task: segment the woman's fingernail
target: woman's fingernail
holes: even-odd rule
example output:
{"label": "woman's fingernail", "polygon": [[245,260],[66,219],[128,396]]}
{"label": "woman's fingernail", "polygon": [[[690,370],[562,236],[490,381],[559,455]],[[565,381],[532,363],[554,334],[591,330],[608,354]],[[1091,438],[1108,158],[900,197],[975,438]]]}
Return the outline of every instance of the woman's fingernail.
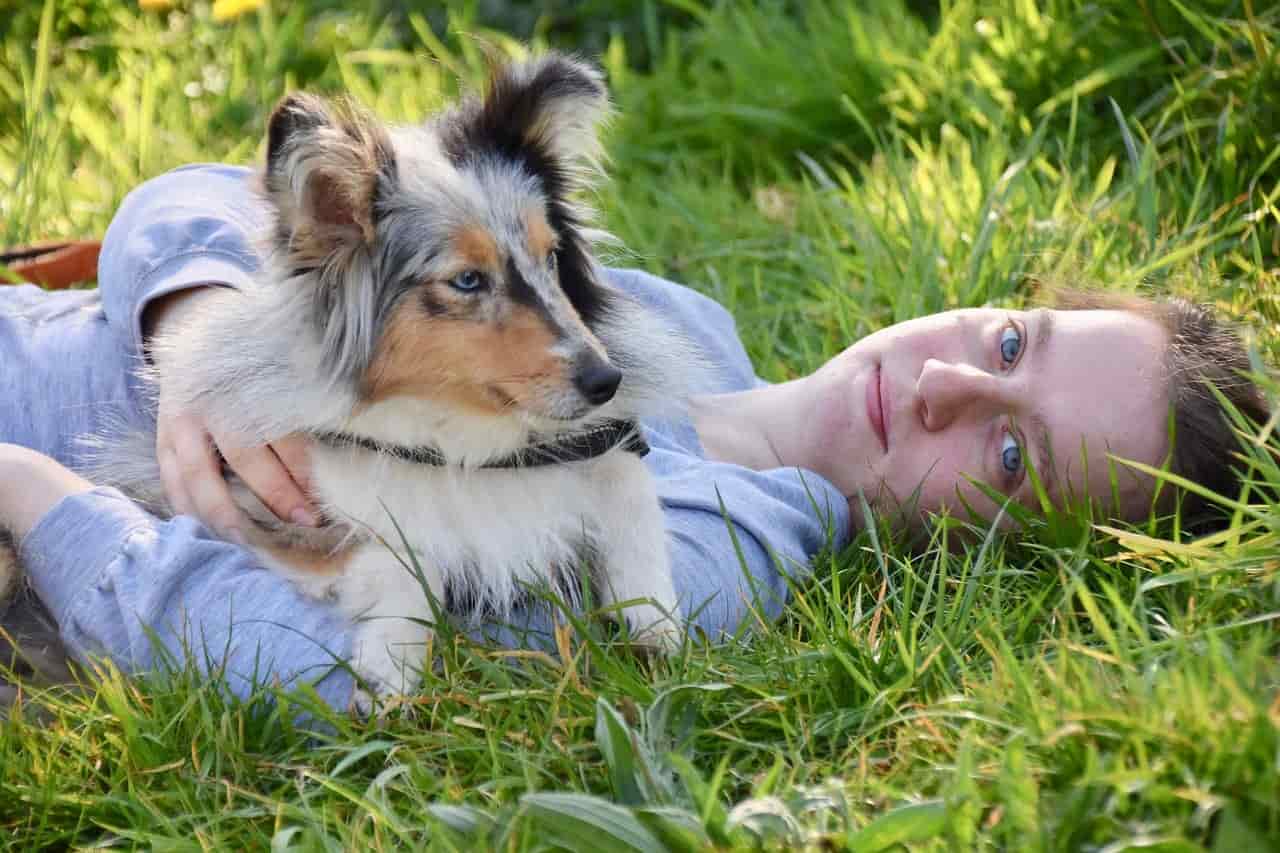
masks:
{"label": "woman's fingernail", "polygon": [[248,543],[242,532],[237,528],[229,528],[226,533],[226,538],[239,545],[247,547]]}
{"label": "woman's fingernail", "polygon": [[312,527],[318,526],[318,521],[315,516],[304,508],[296,508],[291,515],[291,519],[295,524]]}

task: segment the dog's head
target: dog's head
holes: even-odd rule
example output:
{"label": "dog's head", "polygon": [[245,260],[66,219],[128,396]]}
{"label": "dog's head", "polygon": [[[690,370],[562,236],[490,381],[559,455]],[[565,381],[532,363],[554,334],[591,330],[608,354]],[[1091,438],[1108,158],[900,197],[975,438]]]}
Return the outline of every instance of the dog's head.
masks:
{"label": "dog's head", "polygon": [[469,99],[418,127],[388,128],[360,109],[300,94],[286,97],[270,119],[264,189],[277,214],[273,265],[284,286],[295,288],[311,312],[320,336],[323,370],[354,388],[360,400],[371,403],[399,396],[419,397],[494,415],[528,415],[564,421],[585,417],[612,398],[622,377],[592,330],[610,311],[611,292],[600,283],[583,209],[573,199],[594,173],[599,152],[598,127],[608,111],[607,92],[597,71],[563,56],[549,55],[497,70],[484,96]]}

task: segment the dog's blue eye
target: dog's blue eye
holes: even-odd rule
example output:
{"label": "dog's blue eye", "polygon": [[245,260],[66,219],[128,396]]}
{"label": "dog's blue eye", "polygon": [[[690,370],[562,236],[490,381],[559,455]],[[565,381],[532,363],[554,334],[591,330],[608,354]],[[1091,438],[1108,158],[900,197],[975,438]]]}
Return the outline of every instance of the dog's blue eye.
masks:
{"label": "dog's blue eye", "polygon": [[466,270],[450,280],[449,284],[454,288],[463,292],[473,292],[479,290],[485,286],[485,278],[483,274],[476,270]]}
{"label": "dog's blue eye", "polygon": [[558,271],[558,254],[555,250],[548,253],[546,262],[548,268],[552,274],[556,274]]}

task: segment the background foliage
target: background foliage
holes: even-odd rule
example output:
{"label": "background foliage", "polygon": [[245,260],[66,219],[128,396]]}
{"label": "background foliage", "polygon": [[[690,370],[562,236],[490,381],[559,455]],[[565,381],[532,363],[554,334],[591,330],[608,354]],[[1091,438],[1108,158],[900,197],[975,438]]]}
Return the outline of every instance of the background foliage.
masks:
{"label": "background foliage", "polygon": [[[920,553],[878,532],[817,560],[781,623],[759,625],[752,639],[648,665],[613,647],[596,621],[564,633],[560,656],[511,655],[444,637],[441,662],[421,692],[381,725],[356,722],[268,688],[242,704],[187,671],[129,681],[107,668],[87,691],[36,693],[46,722],[18,718],[0,727],[0,835],[13,850],[102,844],[173,849],[322,848],[814,849],[1263,850],[1280,845],[1280,707],[1275,620],[1280,611],[1276,442],[1270,428],[1238,454],[1257,486],[1225,500],[1237,515],[1230,531],[1193,543],[1165,524],[1113,531],[1067,516],[1035,520],[1024,536],[950,548],[945,529]],[[1250,0],[1074,0],[727,2],[624,0],[355,4],[335,2],[0,0],[0,241],[101,234],[122,197],[142,180],[188,161],[254,162],[269,108],[290,88],[352,93],[390,119],[414,121],[483,76],[487,57],[551,45],[586,52],[608,71],[619,113],[609,135],[613,180],[600,194],[605,221],[628,248],[617,259],[698,287],[731,307],[760,375],[777,381],[810,370],[860,334],[927,311],[973,304],[1023,305],[1035,278],[1063,278],[1202,298],[1248,323],[1261,364],[1279,347],[1280,9]],[[328,725],[319,737],[292,725],[300,706]]]}

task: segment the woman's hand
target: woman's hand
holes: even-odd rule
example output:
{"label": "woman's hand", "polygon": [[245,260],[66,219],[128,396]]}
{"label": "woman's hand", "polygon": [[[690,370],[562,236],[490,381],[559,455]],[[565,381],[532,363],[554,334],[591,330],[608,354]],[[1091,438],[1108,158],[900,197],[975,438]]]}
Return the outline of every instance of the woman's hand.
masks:
{"label": "woman's hand", "polygon": [[[255,445],[241,435],[214,432],[201,415],[181,410],[163,384],[159,390],[156,450],[164,489],[175,512],[195,516],[224,538],[244,543],[243,528],[250,522],[233,500],[221,467],[223,460],[280,519],[313,527],[319,522],[305,495],[309,484],[309,442],[301,436],[288,436],[269,445]],[[147,331],[161,331],[194,308],[212,288],[194,288],[166,296],[150,309],[145,319]]]}
{"label": "woman's hand", "polygon": [[0,527],[9,532],[16,541],[21,541],[40,519],[64,497],[88,491],[93,488],[93,484],[68,469],[53,459],[36,451],[16,445],[0,443]]}

